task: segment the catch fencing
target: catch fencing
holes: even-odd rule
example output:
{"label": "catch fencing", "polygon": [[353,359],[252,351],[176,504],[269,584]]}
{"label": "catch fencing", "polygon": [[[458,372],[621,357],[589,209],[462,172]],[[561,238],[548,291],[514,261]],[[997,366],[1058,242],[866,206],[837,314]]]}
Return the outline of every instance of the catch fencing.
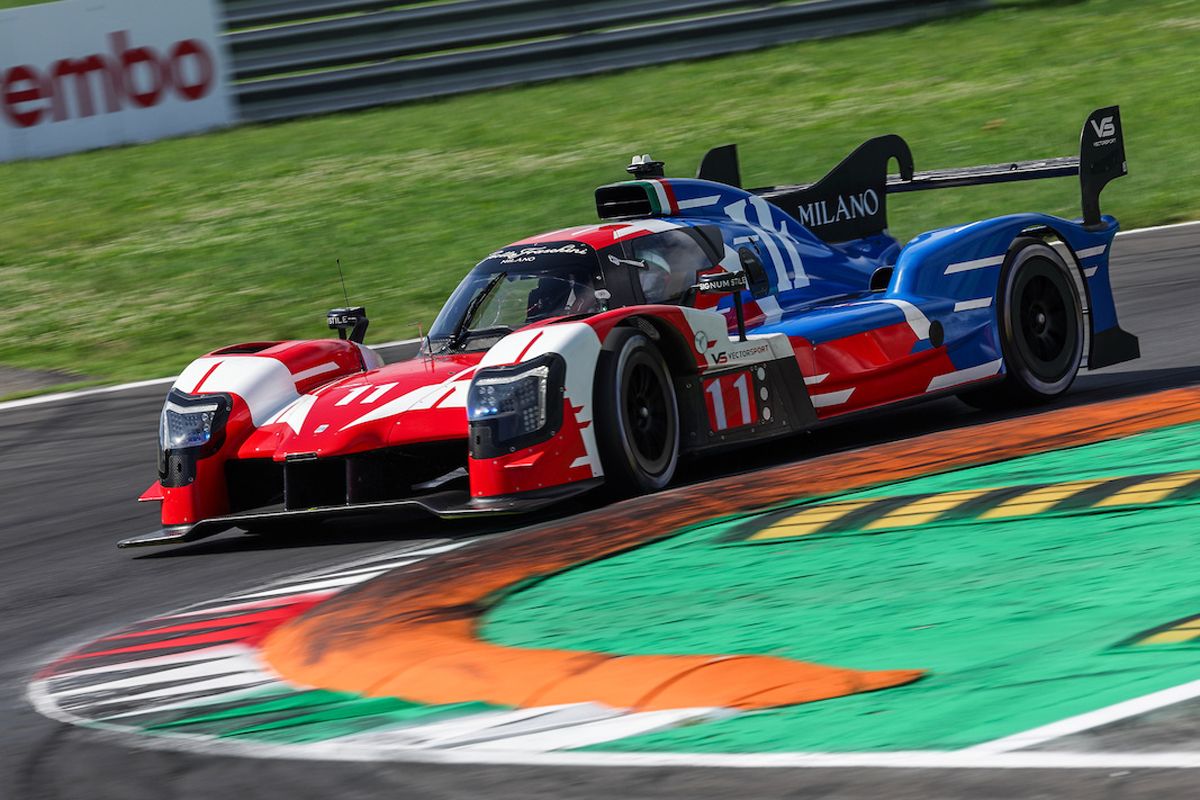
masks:
{"label": "catch fencing", "polygon": [[809,2],[772,2],[740,0],[457,0],[414,7],[377,0],[224,0],[228,43],[236,82],[233,86],[243,121],[266,121],[370,107],[526,83],[579,76],[751,50],[810,39],[833,37],[910,24],[987,7],[989,0],[813,0]]}

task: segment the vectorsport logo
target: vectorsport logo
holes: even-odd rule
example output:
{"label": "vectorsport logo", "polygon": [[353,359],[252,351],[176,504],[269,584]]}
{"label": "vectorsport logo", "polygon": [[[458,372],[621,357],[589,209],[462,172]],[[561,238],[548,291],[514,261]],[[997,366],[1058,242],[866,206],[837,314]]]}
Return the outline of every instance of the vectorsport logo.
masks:
{"label": "vectorsport logo", "polygon": [[31,65],[20,65],[0,70],[0,113],[11,126],[29,128],[45,122],[57,123],[76,117],[90,117],[98,113],[115,113],[129,108],[142,109],[156,106],[173,96],[185,101],[196,101],[208,95],[215,86],[215,57],[207,45],[198,39],[187,39],[174,43],[162,54],[148,46],[131,47],[129,31],[109,33],[110,53],[57,60],[43,71]]}

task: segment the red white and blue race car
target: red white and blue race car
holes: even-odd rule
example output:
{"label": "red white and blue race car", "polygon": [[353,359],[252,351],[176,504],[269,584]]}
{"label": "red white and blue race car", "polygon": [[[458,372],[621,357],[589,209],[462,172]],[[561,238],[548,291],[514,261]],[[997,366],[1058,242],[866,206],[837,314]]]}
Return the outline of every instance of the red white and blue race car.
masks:
{"label": "red white and blue race car", "polygon": [[[629,169],[634,179],[595,190],[600,221],[535,236],[492,252],[470,271],[449,298],[414,359],[387,365],[362,342],[367,322],[362,308],[336,309],[328,318],[339,339],[246,343],[219,349],[191,363],[173,384],[161,413],[159,479],[141,499],[161,501],[162,530],[121,542],[125,546],[189,541],[236,525],[252,531],[308,518],[416,507],[443,516],[529,510],[604,484],[642,493],[668,485],[681,458],[787,436],[870,409],[950,393],[982,406],[1047,401],[1065,392],[1084,363],[1093,369],[1139,357],[1137,338],[1119,328],[1107,269],[1117,222],[1100,214],[1099,195],[1108,182],[1127,173],[1119,109],[1096,111],[1085,123],[1080,157],[915,173],[910,149],[897,135],[871,139],[816,184],[743,190],[734,146],[709,151],[695,179],[665,178],[660,163],[640,156]],[[903,247],[887,233],[886,200],[891,193],[1064,176],[1080,176],[1084,218],[1074,221],[1029,212],[926,232]]]}

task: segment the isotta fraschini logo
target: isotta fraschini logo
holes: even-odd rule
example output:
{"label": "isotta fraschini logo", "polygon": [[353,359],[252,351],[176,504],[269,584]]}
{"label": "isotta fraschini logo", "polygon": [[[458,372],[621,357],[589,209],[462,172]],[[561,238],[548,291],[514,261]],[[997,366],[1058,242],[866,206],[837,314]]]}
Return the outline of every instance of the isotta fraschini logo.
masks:
{"label": "isotta fraschini logo", "polygon": [[0,110],[9,125],[22,128],[132,109],[153,107],[172,97],[185,101],[199,100],[211,92],[215,83],[215,58],[208,46],[198,39],[182,39],[161,51],[149,46],[133,46],[128,31],[116,31],[108,36],[109,52],[59,59],[42,68],[28,64],[9,66],[0,73]]}

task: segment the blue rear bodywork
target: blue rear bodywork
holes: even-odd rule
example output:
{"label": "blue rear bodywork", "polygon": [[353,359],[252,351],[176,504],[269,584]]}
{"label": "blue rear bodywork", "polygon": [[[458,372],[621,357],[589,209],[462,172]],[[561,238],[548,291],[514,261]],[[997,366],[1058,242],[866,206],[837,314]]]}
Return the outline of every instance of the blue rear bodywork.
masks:
{"label": "blue rear bodywork", "polygon": [[[922,233],[903,247],[885,232],[842,243],[825,243],[800,222],[764,198],[742,189],[700,179],[630,181],[654,194],[661,205],[663,221],[684,226],[714,226],[720,230],[725,247],[724,268],[739,271],[738,247],[752,246],[766,268],[771,283],[771,295],[755,300],[747,291],[742,302],[756,302],[765,316],[753,331],[800,337],[815,345],[914,319],[913,307],[928,321],[940,323],[947,352],[957,369],[968,369],[1002,358],[996,300],[1004,259],[1014,241],[1029,231],[1060,240],[1068,252],[1067,263],[1076,269],[1089,322],[1092,342],[1103,341],[1105,331],[1120,331],[1109,276],[1109,250],[1119,226],[1114,218],[1104,217],[1101,226],[1085,227],[1081,222],[1035,213],[1015,214]],[[887,268],[876,279],[886,278],[885,288],[871,291],[872,276]],[[932,346],[927,336],[915,344],[914,350]],[[733,300],[724,298],[721,308],[730,309]]]}

